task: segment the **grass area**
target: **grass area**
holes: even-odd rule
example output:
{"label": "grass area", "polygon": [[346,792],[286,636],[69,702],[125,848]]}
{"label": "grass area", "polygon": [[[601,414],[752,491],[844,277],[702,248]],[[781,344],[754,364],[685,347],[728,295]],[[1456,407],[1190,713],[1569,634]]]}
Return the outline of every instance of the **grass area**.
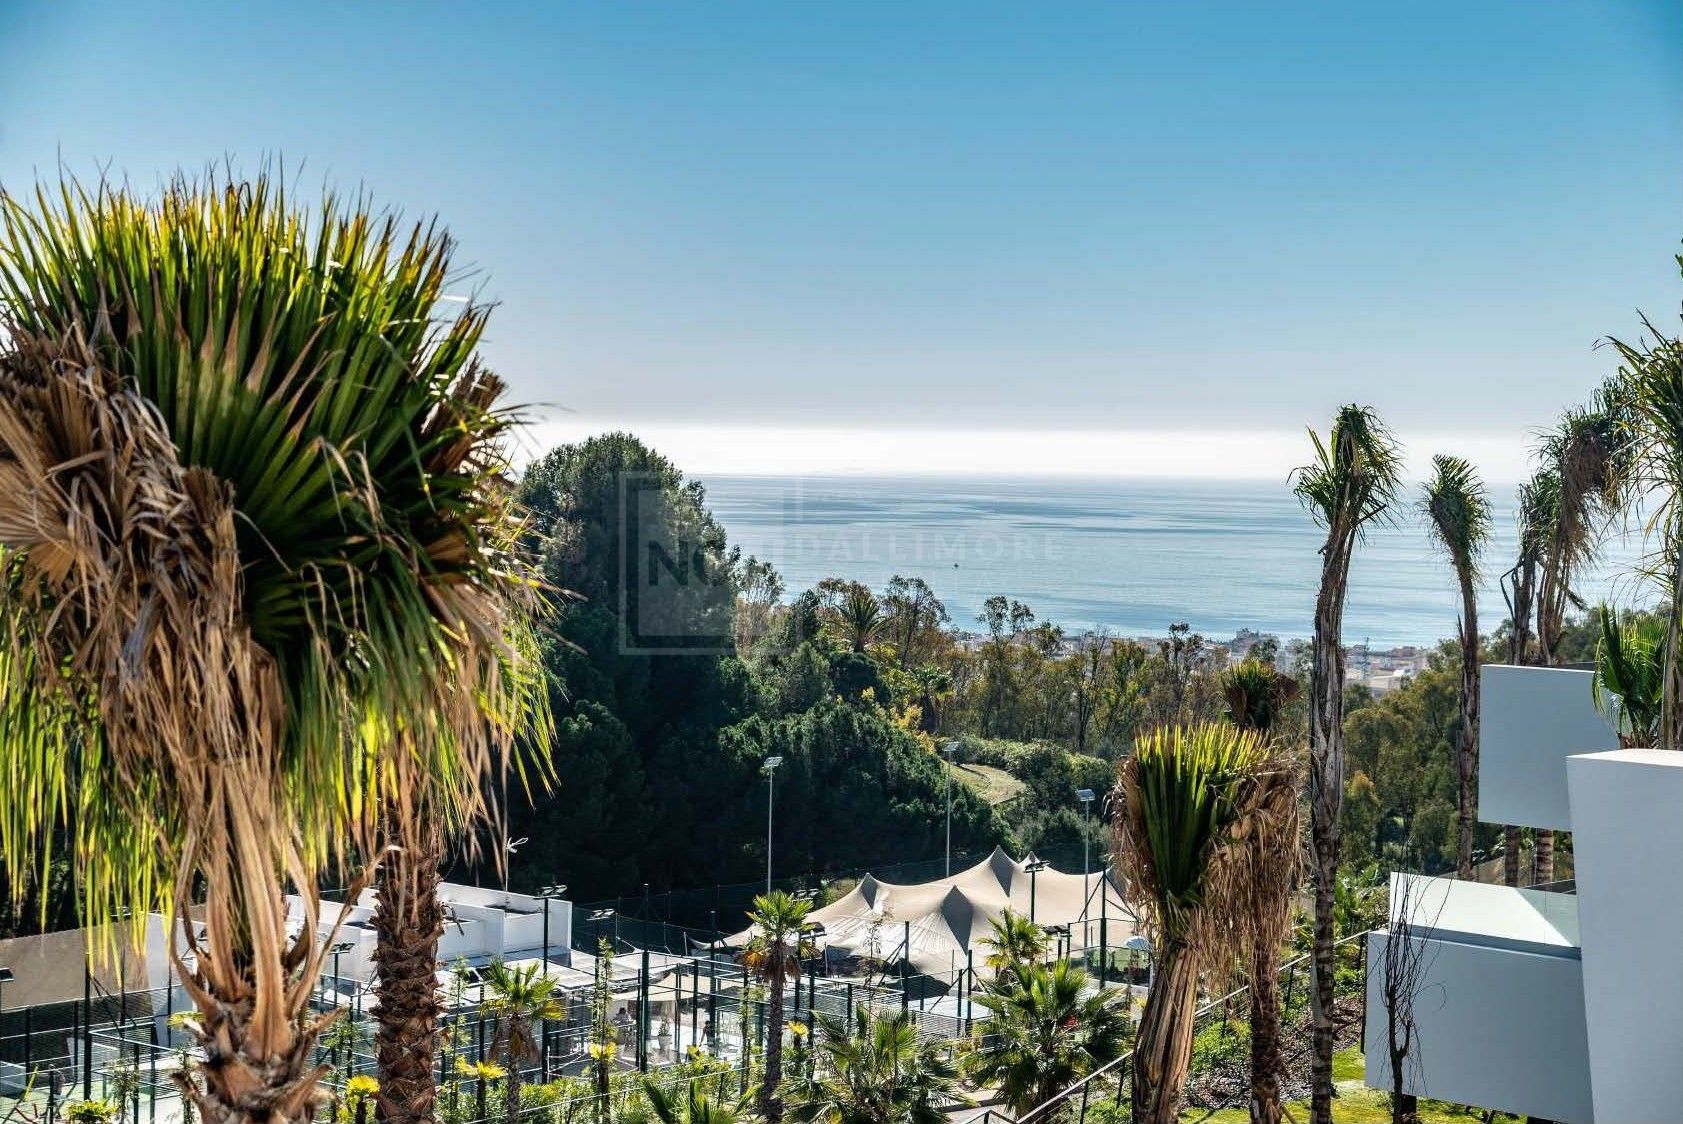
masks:
{"label": "grass area", "polygon": [[[1347,1049],[1334,1056],[1334,1078],[1339,1094],[1334,1103],[1333,1116],[1336,1124],[1389,1124],[1391,1117],[1388,1094],[1380,1090],[1369,1089],[1362,1085],[1363,1057],[1357,1049]],[[1465,1124],[1482,1119],[1483,1111],[1428,1100],[1420,1102],[1419,1117],[1421,1124]],[[1249,1114],[1245,1108],[1216,1110],[1190,1109],[1182,1113],[1179,1124],[1248,1124]],[[1286,1105],[1287,1121],[1307,1121],[1310,1115],[1307,1102],[1291,1102]],[[1498,1114],[1496,1121],[1511,1121],[1517,1118]]]}
{"label": "grass area", "polygon": [[1006,802],[1018,795],[1025,787],[1024,783],[1002,769],[992,766],[976,764],[955,764],[943,762],[952,772],[955,778],[968,785],[986,800],[990,805],[997,806]]}

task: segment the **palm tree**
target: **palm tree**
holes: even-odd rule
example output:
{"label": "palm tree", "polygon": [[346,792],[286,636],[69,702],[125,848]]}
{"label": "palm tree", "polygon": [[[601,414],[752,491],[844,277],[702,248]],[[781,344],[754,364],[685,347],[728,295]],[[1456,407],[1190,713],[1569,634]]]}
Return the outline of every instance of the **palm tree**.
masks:
{"label": "palm tree", "polygon": [[920,723],[919,727],[923,732],[933,735],[939,729],[938,700],[951,696],[953,684],[952,678],[948,672],[934,665],[922,664],[910,672],[919,690]]}
{"label": "palm tree", "polygon": [[945,1124],[949,1103],[959,1100],[957,1073],[941,1044],[920,1038],[908,1012],[875,1013],[860,1004],[849,1024],[826,1014],[818,1016],[818,1060],[811,1075],[798,1080],[791,1088],[789,1116],[799,1124]]}
{"label": "palm tree", "polygon": [[1050,948],[1050,938],[1046,930],[1023,916],[1006,907],[999,917],[990,920],[991,934],[984,942],[991,950],[985,958],[985,965],[994,975],[1004,972],[1014,965],[1038,963],[1045,958]]}
{"label": "palm tree", "polygon": [[[1552,503],[1543,508],[1546,515],[1541,573],[1536,596],[1537,659],[1542,666],[1554,666],[1569,606],[1580,604],[1574,589],[1576,576],[1594,559],[1604,526],[1619,507],[1628,458],[1623,417],[1624,397],[1615,384],[1603,386],[1591,407],[1570,409],[1538,450],[1556,485]],[[1538,828],[1534,834],[1535,880],[1546,883],[1553,880],[1554,832]]]}
{"label": "palm tree", "polygon": [[976,1002],[991,1013],[980,1026],[980,1035],[970,1061],[970,1074],[976,1081],[997,1085],[1004,1104],[1018,1117],[1042,1104],[1098,1068],[1120,1057],[1128,1041],[1127,991],[1097,990],[1087,995],[1087,973],[1062,961],[1049,965],[1018,961],[999,974]]}
{"label": "palm tree", "polygon": [[[1234,884],[1245,889],[1244,907],[1233,915],[1239,926],[1238,943],[1249,947],[1244,971],[1249,982],[1251,1070],[1250,1116],[1254,1124],[1277,1124],[1282,1117],[1281,1080],[1284,1064],[1281,1042],[1281,1005],[1278,987],[1280,953],[1292,922],[1292,896],[1301,870],[1298,777],[1288,758],[1282,758],[1281,767],[1270,773],[1270,788],[1257,794],[1257,814],[1243,822],[1234,858],[1243,867]],[[1301,691],[1297,681],[1256,660],[1245,660],[1222,677],[1231,721],[1272,743],[1276,724]]]}
{"label": "palm tree", "polygon": [[1472,842],[1474,833],[1480,709],[1480,636],[1477,617],[1477,586],[1480,576],[1479,559],[1490,535],[1491,507],[1474,467],[1462,458],[1440,454],[1433,458],[1434,476],[1425,486],[1421,506],[1427,518],[1429,530],[1453,567],[1460,593],[1461,700],[1456,752],[1458,783],[1458,828],[1457,877],[1473,880]]}
{"label": "palm tree", "polygon": [[879,601],[869,589],[857,583],[851,583],[837,611],[838,621],[845,638],[854,653],[864,653],[885,626]]}
{"label": "palm tree", "polygon": [[785,983],[791,979],[799,979],[803,961],[817,955],[818,949],[804,931],[811,903],[791,896],[782,890],[756,896],[749,918],[755,930],[741,955],[745,970],[766,984],[767,991],[765,1072],[761,1087],[761,1112],[767,1124],[780,1124],[783,1104],[778,1096],[782,1075]]}
{"label": "palm tree", "polygon": [[1140,1023],[1133,1067],[1133,1117],[1137,1124],[1172,1124],[1190,1063],[1199,980],[1204,973],[1219,975],[1252,949],[1243,842],[1264,827],[1243,822],[1273,808],[1276,792],[1289,787],[1289,766],[1275,758],[1259,733],[1220,722],[1188,727],[1161,728],[1139,739],[1134,755],[1119,766],[1113,850],[1129,899],[1152,939],[1156,954],[1156,973]]}
{"label": "palm tree", "polygon": [[661,1124],[737,1124],[743,1115],[736,1106],[719,1102],[708,1096],[700,1079],[690,1081],[682,1093],[667,1089],[652,1080],[644,1080],[643,1086],[653,1117]]}
{"label": "palm tree", "polygon": [[[1522,667],[1530,662],[1532,650],[1531,639],[1537,579],[1541,566],[1559,488],[1558,477],[1546,469],[1539,469],[1518,491],[1519,547],[1516,563],[1503,577],[1503,589],[1510,612],[1509,664]],[[1504,883],[1518,887],[1520,879],[1521,828],[1507,824],[1504,828]]]}
{"label": "palm tree", "polygon": [[1624,362],[1619,375],[1619,396],[1627,408],[1624,418],[1631,451],[1630,476],[1634,489],[1650,502],[1649,532],[1657,532],[1661,543],[1652,566],[1670,600],[1663,654],[1662,704],[1658,727],[1658,746],[1669,749],[1683,749],[1683,341],[1662,334],[1645,322],[1653,341],[1634,344],[1612,341]]}
{"label": "palm tree", "polygon": [[566,1011],[554,978],[547,974],[547,965],[532,963],[519,967],[510,967],[499,958],[491,961],[484,975],[485,995],[482,1008],[497,1024],[492,1051],[501,1055],[507,1072],[506,1117],[508,1124],[515,1124],[519,1117],[522,1089],[522,1067],[539,1061],[541,1053],[534,1031],[534,1024],[546,1020],[560,1020],[566,1018]]}
{"label": "palm tree", "polygon": [[1612,608],[1604,605],[1599,609],[1600,631],[1593,685],[1597,709],[1614,721],[1623,747],[1652,747],[1660,727],[1664,700],[1664,653],[1667,625],[1661,617],[1644,613],[1621,620]]}
{"label": "palm tree", "polygon": [[[206,1061],[181,1087],[204,1120],[303,1121],[322,1100],[310,1054],[325,1023],[305,1008],[324,955],[316,921],[318,881],[333,864],[347,863],[355,886],[378,849],[384,741],[395,738],[421,762],[450,751],[468,772],[506,743],[521,708],[509,700],[522,643],[509,641],[507,607],[533,588],[509,550],[513,531],[494,447],[509,420],[492,409],[502,386],[472,359],[487,313],[475,305],[440,316],[452,245],[443,232],[330,199],[306,216],[264,177],[251,182],[174,180],[150,203],[111,185],[0,197],[0,297],[6,323],[0,357],[0,541],[6,574],[0,585],[0,848],[17,885],[46,851],[39,846],[70,807],[87,919],[160,910],[181,919],[192,967],[183,969]],[[290,937],[282,921],[288,889],[304,898],[302,930]]]}
{"label": "palm tree", "polygon": [[1314,866],[1313,996],[1312,1122],[1331,1124],[1334,974],[1333,886],[1336,879],[1344,772],[1343,701],[1345,658],[1340,635],[1351,556],[1367,525],[1384,517],[1399,488],[1402,464],[1399,446],[1370,410],[1356,405],[1341,408],[1326,442],[1312,432],[1317,460],[1295,473],[1295,491],[1326,532],[1315,614],[1310,712],[1309,796]]}

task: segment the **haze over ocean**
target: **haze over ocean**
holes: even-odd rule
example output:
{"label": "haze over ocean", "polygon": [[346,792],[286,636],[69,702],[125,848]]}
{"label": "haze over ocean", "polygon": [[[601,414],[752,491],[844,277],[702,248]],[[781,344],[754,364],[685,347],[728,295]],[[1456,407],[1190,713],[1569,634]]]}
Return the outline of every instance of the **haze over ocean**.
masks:
{"label": "haze over ocean", "polygon": [[[762,477],[703,475],[711,507],[736,546],[776,565],[792,595],[832,575],[864,581],[878,592],[894,573],[924,577],[946,603],[956,625],[977,632],[975,616],[986,597],[1000,593],[1028,603],[1038,616],[1073,632],[1101,628],[1118,635],[1162,635],[1172,621],[1184,621],[1213,640],[1227,640],[1241,627],[1292,638],[1310,634],[1322,535],[1284,481],[997,479],[946,477]],[[1455,633],[1459,602],[1449,570],[1428,539],[1410,490],[1393,526],[1374,528],[1353,564],[1344,630],[1346,643],[1430,644]],[[1632,571],[1641,553],[1640,534],[1611,537],[1593,574],[1580,587],[1586,600],[1649,606],[1658,595]],[[1497,580],[1511,564],[1517,539],[1511,489],[1494,492],[1496,538],[1487,554],[1480,600],[1480,629],[1489,634],[1508,616]]]}

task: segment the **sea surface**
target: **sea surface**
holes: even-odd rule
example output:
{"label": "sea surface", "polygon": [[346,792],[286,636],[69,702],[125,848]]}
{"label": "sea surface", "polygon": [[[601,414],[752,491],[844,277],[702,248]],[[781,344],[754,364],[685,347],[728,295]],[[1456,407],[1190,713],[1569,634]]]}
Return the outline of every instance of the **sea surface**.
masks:
{"label": "sea surface", "polygon": [[[736,546],[777,566],[792,595],[832,575],[859,580],[880,591],[893,574],[923,577],[943,600],[956,626],[979,632],[975,618],[986,598],[999,593],[1027,603],[1038,616],[1073,632],[1099,628],[1121,636],[1162,636],[1171,622],[1183,621],[1213,640],[1226,640],[1243,627],[1289,639],[1311,634],[1322,534],[1285,482],[1235,481],[705,476],[710,506]],[[1427,644],[1455,634],[1460,603],[1448,565],[1433,548],[1411,492],[1390,525],[1373,527],[1353,562],[1344,628],[1346,643]],[[1580,589],[1586,600],[1649,606],[1658,596],[1634,571],[1644,548],[1638,533],[1614,533]],[[1490,632],[1508,615],[1497,581],[1511,565],[1517,539],[1512,497],[1494,494],[1494,539],[1486,555],[1479,610],[1481,631]]]}

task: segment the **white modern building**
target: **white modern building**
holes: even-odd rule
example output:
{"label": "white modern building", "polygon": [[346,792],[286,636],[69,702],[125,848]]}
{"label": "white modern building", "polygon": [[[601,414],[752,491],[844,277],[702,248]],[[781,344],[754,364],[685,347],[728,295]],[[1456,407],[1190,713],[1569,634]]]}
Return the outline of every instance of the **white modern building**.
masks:
{"label": "white modern building", "polygon": [[1650,1124],[1683,1120],[1683,753],[1619,748],[1616,734],[1594,706],[1590,671],[1491,666],[1484,668],[1478,812],[1482,821],[1572,832],[1576,893],[1523,889],[1394,874],[1391,928],[1369,936],[1365,1043],[1367,1084],[1390,1088],[1383,978],[1387,942],[1400,939],[1402,901],[1408,901],[1411,940],[1419,940],[1419,978],[1413,997],[1415,1048],[1403,1071],[1405,1090],[1423,1096],[1573,1124]]}

